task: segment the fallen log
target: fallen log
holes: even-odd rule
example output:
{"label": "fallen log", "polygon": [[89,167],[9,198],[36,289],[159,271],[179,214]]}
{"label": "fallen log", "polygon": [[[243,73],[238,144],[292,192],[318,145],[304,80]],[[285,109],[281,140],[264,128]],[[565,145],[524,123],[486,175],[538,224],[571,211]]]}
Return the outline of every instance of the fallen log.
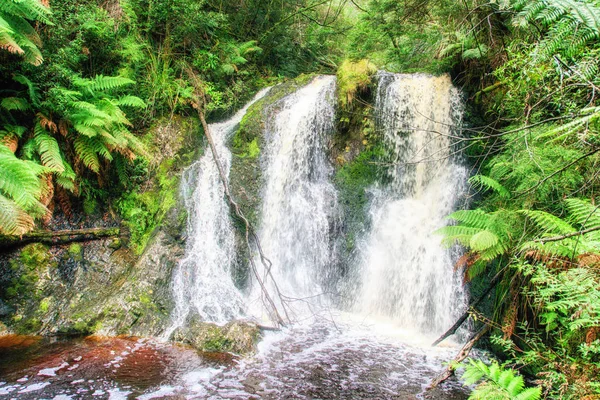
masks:
{"label": "fallen log", "polygon": [[69,230],[48,231],[44,230],[40,231],[33,231],[21,236],[0,236],[0,250],[4,250],[22,246],[32,243],[41,243],[51,245],[62,245],[77,242],[81,242],[97,240],[113,237],[117,237],[121,236],[121,228],[117,227],[112,227],[108,228],[89,228]]}
{"label": "fallen log", "polygon": [[474,346],[485,334],[490,328],[490,325],[486,325],[478,331],[460,350],[457,355],[448,365],[444,371],[433,380],[426,390],[428,391],[435,388],[441,383],[450,378],[454,374],[457,364],[463,361],[467,357]]}

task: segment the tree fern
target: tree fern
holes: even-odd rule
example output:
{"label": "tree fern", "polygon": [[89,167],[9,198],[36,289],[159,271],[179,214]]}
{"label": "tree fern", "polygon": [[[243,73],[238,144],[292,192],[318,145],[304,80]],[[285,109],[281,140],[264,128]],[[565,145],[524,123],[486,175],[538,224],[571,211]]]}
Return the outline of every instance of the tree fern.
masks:
{"label": "tree fern", "polygon": [[5,0],[0,3],[0,47],[12,53],[22,55],[26,61],[32,64],[37,65],[41,64],[43,60],[39,47],[41,44],[41,40],[32,26],[29,21],[39,21],[50,25],[50,10],[39,0]]}
{"label": "tree fern", "polygon": [[528,217],[542,232],[553,235],[560,234],[568,234],[576,231],[572,225],[560,218],[549,213],[539,210],[521,210],[520,213]]}
{"label": "tree fern", "polygon": [[571,219],[575,224],[579,225],[583,229],[600,226],[600,207],[592,205],[589,201],[572,197],[571,199],[566,199],[565,202],[570,213]]}
{"label": "tree fern", "polygon": [[27,111],[31,109],[29,103],[26,99],[15,97],[11,97],[5,98],[0,102],[1,107],[8,111]]}
{"label": "tree fern", "polygon": [[515,25],[524,26],[529,22],[535,22],[540,23],[548,29],[544,39],[541,43],[543,53],[549,55],[561,50],[570,56],[574,55],[589,42],[600,38],[600,8],[596,1],[578,0],[538,0],[530,1],[518,0],[514,6],[518,13],[514,20]]}

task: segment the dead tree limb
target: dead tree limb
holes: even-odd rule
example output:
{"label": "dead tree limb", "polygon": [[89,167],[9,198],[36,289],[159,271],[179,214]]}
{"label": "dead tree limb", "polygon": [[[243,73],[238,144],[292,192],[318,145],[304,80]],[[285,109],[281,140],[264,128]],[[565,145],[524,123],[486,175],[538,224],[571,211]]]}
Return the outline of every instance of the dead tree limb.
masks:
{"label": "dead tree limb", "polygon": [[[224,188],[225,195],[236,216],[242,220],[245,226],[245,241],[250,253],[249,259],[253,273],[259,284],[270,309],[272,319],[280,326],[286,326],[286,321],[290,323],[290,317],[284,305],[283,307],[286,318],[285,321],[279,311],[263,280],[261,278],[252,255],[252,247],[250,244],[250,237],[252,238],[258,250],[261,261],[268,275],[272,276],[270,272],[272,264],[268,258],[264,255],[260,242],[252,226],[233,197],[230,191],[227,178],[222,165],[217,151],[207,122],[205,118],[205,111],[207,103],[203,84],[189,67],[186,71],[196,91],[197,98],[191,103],[197,112],[219,173],[220,178]],[[272,279],[277,293],[283,304],[283,300],[278,287],[274,279]]]}
{"label": "dead tree limb", "polygon": [[559,236],[547,238],[543,238],[534,240],[536,242],[544,243],[548,242],[552,242],[559,241],[576,236],[585,235],[585,234],[600,230],[600,226],[596,226],[587,229]]}
{"label": "dead tree limb", "polygon": [[448,365],[445,370],[434,379],[428,387],[427,390],[433,389],[453,375],[456,369],[456,365],[466,359],[474,346],[487,332],[490,328],[490,325],[486,325],[476,333],[460,350],[456,356]]}
{"label": "dead tree limb", "polygon": [[483,300],[500,281],[503,275],[499,274],[493,278],[488,287],[482,295],[478,298],[470,303],[467,309],[450,329],[449,329],[434,342],[432,344],[434,347],[450,336],[453,335],[468,318],[472,312]]}
{"label": "dead tree limb", "polygon": [[121,229],[118,227],[111,227],[109,228],[93,228],[69,230],[49,231],[33,231],[21,236],[4,236],[0,237],[0,250],[10,249],[32,243],[41,243],[51,245],[61,245],[71,243],[98,240],[113,237],[119,237],[121,234]]}

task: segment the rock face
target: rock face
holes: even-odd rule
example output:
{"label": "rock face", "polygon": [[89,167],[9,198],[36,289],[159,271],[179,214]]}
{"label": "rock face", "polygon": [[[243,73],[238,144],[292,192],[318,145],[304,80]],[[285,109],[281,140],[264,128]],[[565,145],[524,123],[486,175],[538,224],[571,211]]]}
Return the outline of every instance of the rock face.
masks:
{"label": "rock face", "polygon": [[143,194],[157,204],[157,209],[166,211],[154,215],[156,228],[148,234],[142,255],[135,255],[142,245],[128,247],[123,237],[50,247],[37,243],[27,245],[0,256],[0,320],[9,332],[37,335],[83,335],[95,333],[104,335],[127,334],[146,336],[159,334],[167,322],[172,305],[170,289],[171,273],[185,249],[185,211],[179,199],[178,180],[182,170],[197,158],[198,151],[202,149],[202,138],[198,121],[176,117],[172,120],[157,123],[146,136],[155,141],[150,144],[152,159],[150,168],[160,172],[154,176],[150,175]]}

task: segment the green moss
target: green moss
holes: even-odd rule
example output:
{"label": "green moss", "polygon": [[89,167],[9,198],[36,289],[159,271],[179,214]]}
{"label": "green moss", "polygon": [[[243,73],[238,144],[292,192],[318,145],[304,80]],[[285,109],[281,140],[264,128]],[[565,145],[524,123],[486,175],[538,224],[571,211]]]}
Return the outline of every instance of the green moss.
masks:
{"label": "green moss", "polygon": [[372,78],[377,71],[377,67],[368,60],[365,59],[355,62],[346,59],[340,66],[337,72],[338,84],[338,97],[340,105],[344,109],[349,107],[361,92],[365,92],[372,83]]}
{"label": "green moss", "polygon": [[159,167],[155,179],[157,183],[154,189],[143,193],[132,192],[127,194],[117,203],[119,211],[123,217],[130,230],[131,240],[130,246],[136,254],[141,254],[144,250],[154,231],[162,222],[167,213],[177,202],[177,194],[179,187],[179,181],[177,175],[172,173],[172,169],[174,160],[170,159],[164,161]]}
{"label": "green moss", "polygon": [[344,215],[345,225],[346,250],[349,254],[354,250],[356,237],[359,232],[365,227],[367,216],[367,205],[368,201],[367,190],[370,187],[382,177],[382,172],[378,163],[384,158],[386,153],[382,145],[378,145],[360,153],[353,161],[344,165],[337,171],[334,181],[339,193],[339,202]]}
{"label": "green moss", "polygon": [[56,264],[53,260],[52,255],[47,247],[41,244],[36,243],[25,246],[21,251],[19,257],[11,260],[10,264],[14,277],[11,279],[10,286],[5,289],[6,296],[11,299],[25,301],[29,299],[37,300],[41,294],[41,290],[36,286],[44,272],[50,267],[54,267]]}
{"label": "green moss", "polygon": [[235,345],[234,341],[223,334],[222,330],[218,328],[214,328],[209,331],[207,338],[203,341],[202,346],[202,351],[213,352],[228,352],[232,351]]}
{"label": "green moss", "polygon": [[39,312],[43,314],[47,313],[50,307],[50,306],[52,299],[51,297],[48,297],[41,300],[39,307]]}

